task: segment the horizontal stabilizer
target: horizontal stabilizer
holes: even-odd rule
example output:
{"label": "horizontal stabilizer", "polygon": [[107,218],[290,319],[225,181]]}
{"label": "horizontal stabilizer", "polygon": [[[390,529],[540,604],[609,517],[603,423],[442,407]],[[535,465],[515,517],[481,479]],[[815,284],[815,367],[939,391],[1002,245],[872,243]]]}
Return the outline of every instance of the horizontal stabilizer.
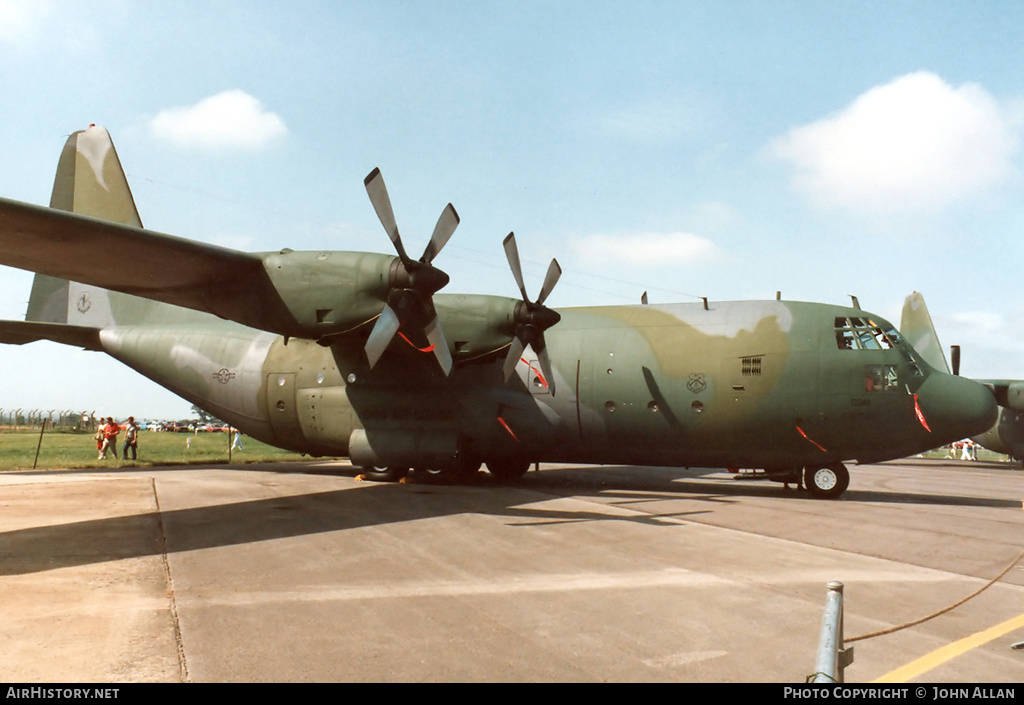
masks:
{"label": "horizontal stabilizer", "polygon": [[100,351],[99,330],[95,328],[53,323],[43,323],[5,320],[0,320],[0,343],[8,344],[21,345],[42,340],[47,340],[63,344],[76,346],[89,350]]}

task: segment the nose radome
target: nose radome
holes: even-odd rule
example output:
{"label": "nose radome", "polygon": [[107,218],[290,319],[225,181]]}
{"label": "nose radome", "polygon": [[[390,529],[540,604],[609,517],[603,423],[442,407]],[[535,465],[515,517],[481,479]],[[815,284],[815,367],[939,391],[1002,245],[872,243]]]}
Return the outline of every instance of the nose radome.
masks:
{"label": "nose radome", "polygon": [[997,405],[993,395],[988,388],[972,380],[948,374],[936,372],[931,374],[918,391],[918,403],[926,422],[940,443],[946,443],[979,434],[991,428],[997,417]]}

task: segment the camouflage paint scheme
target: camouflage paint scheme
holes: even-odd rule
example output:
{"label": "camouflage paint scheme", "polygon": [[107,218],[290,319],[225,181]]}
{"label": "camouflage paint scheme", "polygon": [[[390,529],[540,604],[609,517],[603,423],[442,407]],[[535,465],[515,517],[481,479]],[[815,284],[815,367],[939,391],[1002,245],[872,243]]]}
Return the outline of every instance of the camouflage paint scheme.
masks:
{"label": "camouflage paint scheme", "polygon": [[[1019,461],[1024,461],[1024,380],[976,380],[991,391],[998,406],[997,418],[992,426],[983,433],[970,436],[975,442],[992,451],[1005,454]],[[950,370],[923,297],[919,292],[913,292],[905,301],[901,319],[901,330],[909,340],[933,366],[946,372]],[[958,374],[958,369],[954,369],[954,374]]]}
{"label": "camouflage paint scheme", "polygon": [[[355,464],[403,473],[410,467],[456,476],[487,463],[490,471],[506,479],[520,476],[532,462],[549,461],[764,469],[775,480],[806,480],[818,496],[839,496],[849,480],[842,461],[872,462],[905,456],[980,432],[992,425],[996,408],[988,389],[930,366],[886,321],[856,308],[784,301],[559,308],[561,320],[546,333],[556,394],[529,346],[507,382],[501,368],[514,334],[517,298],[437,293],[432,299],[455,365],[446,377],[419,330],[403,329],[372,369],[363,346],[395,283],[398,258],[382,254],[342,252],[241,253],[143,230],[108,132],[95,126],[72,135],[62,155],[50,209],[0,199],[0,263],[37,271],[26,322],[0,322],[0,341],[18,344],[44,338],[105,352],[260,441],[314,455],[350,456]],[[101,254],[114,247],[134,261],[130,272],[117,271]],[[827,469],[822,483],[810,479],[819,468]]]}

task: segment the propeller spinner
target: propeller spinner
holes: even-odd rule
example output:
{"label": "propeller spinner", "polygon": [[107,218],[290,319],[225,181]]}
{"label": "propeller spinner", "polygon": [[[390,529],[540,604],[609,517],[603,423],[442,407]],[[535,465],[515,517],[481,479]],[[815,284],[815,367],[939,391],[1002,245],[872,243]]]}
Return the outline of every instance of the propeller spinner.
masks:
{"label": "propeller spinner", "polygon": [[560,321],[560,315],[542,304],[550,294],[561,275],[560,267],[555,259],[551,261],[540,292],[536,301],[531,301],[526,292],[518,251],[513,233],[510,232],[503,242],[505,253],[514,277],[522,295],[522,301],[517,304],[514,314],[515,326],[514,338],[503,366],[504,379],[507,381],[514,371],[527,345],[531,346],[538,356],[545,384],[553,396],[555,392],[555,383],[549,355],[544,338],[544,331],[556,324]]}
{"label": "propeller spinner", "polygon": [[392,273],[387,301],[365,345],[365,350],[370,367],[374,366],[399,330],[406,326],[423,332],[429,344],[428,350],[432,350],[445,374],[450,374],[453,364],[451,354],[437,316],[431,296],[450,282],[448,275],[432,265],[432,261],[448,241],[459,223],[459,216],[450,202],[442,212],[421,258],[415,261],[407,254],[400,236],[386,187],[379,169],[375,168],[363,181],[368,195],[381,223],[395,247],[400,263]]}

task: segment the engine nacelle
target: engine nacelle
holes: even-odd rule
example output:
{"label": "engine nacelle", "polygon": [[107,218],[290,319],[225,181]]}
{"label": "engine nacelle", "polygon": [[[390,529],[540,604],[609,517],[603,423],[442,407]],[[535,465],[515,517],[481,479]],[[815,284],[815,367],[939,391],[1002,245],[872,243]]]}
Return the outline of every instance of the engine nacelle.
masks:
{"label": "engine nacelle", "polygon": [[390,274],[397,257],[372,253],[329,251],[315,252],[286,250],[263,255],[264,267],[285,308],[293,320],[289,327],[282,326],[281,330],[293,330],[292,335],[315,339],[348,331],[371,320],[380,314],[384,302],[387,298]]}
{"label": "engine nacelle", "polygon": [[1024,381],[1016,381],[1009,384],[1006,388],[1006,399],[996,399],[1003,406],[1018,411],[1024,411]]}
{"label": "engine nacelle", "polygon": [[1000,407],[997,421],[993,427],[983,434],[972,438],[976,442],[990,450],[1008,455],[1019,460],[1024,459],[1024,412],[1006,407]]}

